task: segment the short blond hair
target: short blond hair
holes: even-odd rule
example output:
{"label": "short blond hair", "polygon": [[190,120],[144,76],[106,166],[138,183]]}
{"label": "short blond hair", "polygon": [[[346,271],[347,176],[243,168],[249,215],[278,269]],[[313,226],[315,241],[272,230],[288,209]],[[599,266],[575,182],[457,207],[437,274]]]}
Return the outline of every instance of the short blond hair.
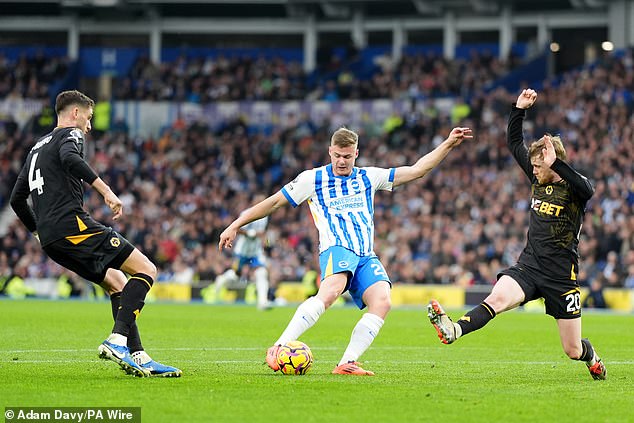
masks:
{"label": "short blond hair", "polygon": [[533,142],[529,147],[529,158],[537,157],[541,157],[543,159],[542,149],[545,148],[545,140],[547,136],[549,136],[555,150],[556,156],[559,160],[565,161],[567,157],[567,154],[564,147],[562,142],[560,136],[554,136],[547,134],[538,140]]}
{"label": "short blond hair", "polygon": [[358,134],[353,131],[348,129],[344,127],[341,127],[332,134],[331,141],[332,146],[346,147],[354,145],[358,145]]}

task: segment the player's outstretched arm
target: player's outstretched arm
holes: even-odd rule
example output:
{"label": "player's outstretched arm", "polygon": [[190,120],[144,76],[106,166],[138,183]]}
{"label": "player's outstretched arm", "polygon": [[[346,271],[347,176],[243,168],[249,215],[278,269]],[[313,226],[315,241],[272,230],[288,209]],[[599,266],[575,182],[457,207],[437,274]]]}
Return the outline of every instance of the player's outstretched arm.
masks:
{"label": "player's outstretched arm", "polygon": [[413,180],[423,177],[440,163],[452,149],[460,145],[466,139],[473,139],[472,129],[465,127],[457,127],[452,129],[448,137],[440,145],[430,152],[422,157],[412,166],[405,166],[396,168],[395,172],[393,185],[396,186],[407,183]]}
{"label": "player's outstretched arm", "polygon": [[530,182],[533,178],[533,168],[528,156],[528,150],[524,144],[523,133],[523,123],[526,113],[526,109],[530,108],[535,102],[537,98],[537,93],[531,89],[524,89],[519,95],[516,102],[509,115],[507,127],[507,144],[510,151],[513,156],[526,175]]}
{"label": "player's outstretched arm", "polygon": [[279,191],[242,212],[239,217],[235,220],[221,233],[219,243],[219,250],[226,248],[231,248],[233,241],[236,237],[240,228],[249,223],[269,215],[281,207],[290,203],[288,201],[281,191]]}
{"label": "player's outstretched arm", "polygon": [[111,210],[113,214],[113,220],[117,220],[123,213],[122,201],[114,194],[110,188],[101,178],[97,177],[92,183],[91,186],[97,190],[103,197],[105,202]]}

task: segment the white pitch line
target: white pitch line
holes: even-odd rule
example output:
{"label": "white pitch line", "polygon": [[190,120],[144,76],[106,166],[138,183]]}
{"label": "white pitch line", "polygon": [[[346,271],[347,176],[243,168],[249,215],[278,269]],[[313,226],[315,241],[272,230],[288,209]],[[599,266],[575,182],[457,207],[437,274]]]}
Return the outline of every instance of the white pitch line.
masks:
{"label": "white pitch line", "polygon": [[[267,347],[181,347],[176,347],[174,348],[150,348],[151,351],[264,351],[265,353]],[[96,351],[96,348],[92,349],[34,349],[12,350],[0,350],[0,354],[25,353],[36,353],[59,352],[63,353],[84,352],[89,352]],[[382,346],[372,348],[376,350],[418,350],[422,347],[414,346]],[[340,350],[344,348],[341,346],[334,346],[330,347],[318,347],[319,350]]]}
{"label": "white pitch line", "polygon": [[[560,365],[568,361],[502,361],[496,360],[486,361],[480,360],[476,361],[472,360],[468,364],[493,364],[516,365]],[[96,359],[94,360],[7,360],[6,362],[0,361],[0,364],[6,363],[23,364],[58,364],[81,363],[94,363],[99,361]],[[365,364],[381,364],[385,363],[402,364],[425,364],[429,365],[434,364],[456,364],[456,361],[444,361],[442,362],[430,360],[365,360]],[[178,360],[179,363],[190,363],[229,364],[264,364],[261,362],[250,360]],[[616,365],[633,365],[634,361],[605,361],[609,366]],[[321,362],[321,360],[315,360],[315,362]]]}

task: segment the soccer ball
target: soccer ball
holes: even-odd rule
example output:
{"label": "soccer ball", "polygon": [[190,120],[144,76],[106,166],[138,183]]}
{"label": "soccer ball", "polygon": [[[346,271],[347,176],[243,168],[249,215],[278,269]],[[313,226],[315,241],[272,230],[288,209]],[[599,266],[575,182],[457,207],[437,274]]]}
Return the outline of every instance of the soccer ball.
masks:
{"label": "soccer ball", "polygon": [[288,375],[305,375],[310,369],[313,362],[313,356],[309,347],[301,341],[291,341],[279,348],[277,359],[281,373]]}

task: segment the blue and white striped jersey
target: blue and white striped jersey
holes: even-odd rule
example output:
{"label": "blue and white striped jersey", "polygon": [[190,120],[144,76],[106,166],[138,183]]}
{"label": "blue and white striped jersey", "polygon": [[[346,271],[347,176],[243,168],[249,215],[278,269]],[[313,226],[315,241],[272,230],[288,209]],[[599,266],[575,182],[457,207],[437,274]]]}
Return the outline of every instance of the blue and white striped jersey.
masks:
{"label": "blue and white striped jersey", "polygon": [[[244,234],[239,234],[236,239],[235,249],[233,253],[241,257],[263,257],[263,242],[260,236],[251,237]],[[267,216],[243,226],[241,229],[245,231],[253,230],[256,234],[265,233],[269,217]]]}
{"label": "blue and white striped jersey", "polygon": [[323,252],[332,246],[341,246],[354,252],[360,256],[374,255],[373,247],[374,241],[374,195],[377,190],[392,190],[395,168],[388,169],[372,167],[354,168],[350,176],[335,176],[331,164],[304,171],[294,180],[283,187],[281,191],[294,208],[306,200],[319,233],[320,242],[319,251]]}

